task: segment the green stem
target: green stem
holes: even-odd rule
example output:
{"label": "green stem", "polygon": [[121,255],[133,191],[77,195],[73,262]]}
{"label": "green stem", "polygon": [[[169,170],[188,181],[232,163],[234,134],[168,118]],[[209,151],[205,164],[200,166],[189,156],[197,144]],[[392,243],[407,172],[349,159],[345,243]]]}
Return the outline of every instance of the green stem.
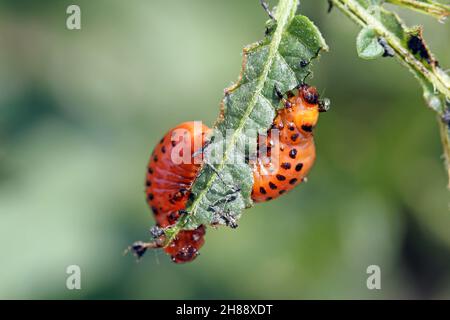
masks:
{"label": "green stem", "polygon": [[436,18],[440,21],[444,21],[450,14],[450,6],[436,2],[431,0],[427,2],[415,0],[386,0],[386,2],[405,7],[423,13],[427,14]]}
{"label": "green stem", "polygon": [[[429,87],[428,92],[424,95],[428,103],[427,94],[431,91],[440,101],[440,106],[436,107],[429,104],[434,111],[437,112],[445,160],[446,169],[450,180],[450,138],[448,125],[443,123],[442,118],[447,109],[446,101],[450,101],[450,77],[440,68],[436,66],[428,68],[417,58],[408,49],[397,36],[390,31],[377,17],[365,8],[356,0],[331,0],[333,4],[352,20],[362,27],[368,27],[374,30],[378,35],[386,40],[389,46],[393,48],[399,61],[411,71],[421,83],[424,88]],[[405,0],[387,0],[392,3],[396,2],[404,4],[409,3],[411,4],[419,1]],[[379,7],[380,11],[385,9]]]}
{"label": "green stem", "polygon": [[450,99],[450,77],[445,73],[439,73],[430,71],[406,48],[401,44],[400,40],[396,37],[378,20],[364,8],[355,0],[332,0],[335,5],[348,16],[363,27],[369,27],[375,30],[379,36],[384,37],[388,43],[397,53],[401,61],[406,63],[409,67],[418,72],[431,83],[435,86],[436,89]]}
{"label": "green stem", "polygon": [[[440,129],[441,140],[445,154],[444,155],[445,164],[447,169],[448,176],[450,177],[450,130],[448,125],[442,122],[440,118],[438,118],[439,129]],[[449,178],[448,188],[450,189],[450,180]]]}

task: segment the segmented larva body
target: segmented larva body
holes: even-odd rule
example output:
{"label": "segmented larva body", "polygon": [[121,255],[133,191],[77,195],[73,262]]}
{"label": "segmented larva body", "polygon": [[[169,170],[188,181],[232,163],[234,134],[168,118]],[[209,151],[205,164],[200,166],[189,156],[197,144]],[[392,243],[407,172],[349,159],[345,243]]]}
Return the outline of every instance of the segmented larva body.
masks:
{"label": "segmented larva body", "polygon": [[[255,202],[261,202],[273,199],[292,189],[297,185],[302,182],[314,163],[315,157],[315,149],[312,131],[317,122],[319,110],[317,90],[313,87],[302,85],[296,95],[289,93],[287,100],[282,99],[285,107],[278,111],[271,129],[279,129],[279,139],[276,143],[272,137],[273,131],[269,130],[265,139],[260,139],[259,144],[265,144],[269,152],[263,155],[259,155],[255,161],[251,163],[254,179],[252,198]],[[201,130],[194,130],[196,122],[185,122],[169,131],[155,148],[149,161],[146,179],[146,190],[147,200],[155,216],[157,226],[164,228],[176,223],[186,206],[192,185],[201,167],[201,154],[196,153],[204,144],[204,136],[210,129],[202,124]],[[181,231],[177,236],[164,250],[171,256],[173,261],[179,263],[194,260],[204,242],[205,227],[201,225],[198,229],[190,231]],[[173,151],[181,150],[179,156],[183,157],[182,151],[185,143],[191,143],[190,163],[174,163],[171,155]],[[271,154],[275,150],[279,150],[278,163],[274,165]],[[174,137],[174,133],[180,130],[187,139]],[[200,147],[194,144],[200,140]]]}
{"label": "segmented larva body", "polygon": [[[262,153],[252,165],[253,169],[254,182],[252,192],[252,199],[256,202],[268,201],[274,199],[290,190],[303,181],[313,165],[315,160],[315,148],[312,130],[317,123],[319,111],[318,102],[318,96],[315,87],[302,86],[297,95],[292,95],[284,102],[285,107],[279,110],[272,126],[276,131],[269,130],[267,138],[260,142],[266,145],[267,151]],[[278,140],[271,139],[274,132],[279,132]],[[273,154],[276,148],[278,156],[274,157]]]}
{"label": "segmented larva body", "polygon": [[[202,147],[204,134],[209,130],[207,126],[202,125],[200,130],[195,130],[195,122],[185,122],[170,130],[161,140],[152,153],[147,169],[146,182],[146,194],[148,203],[154,214],[158,226],[164,228],[176,223],[189,198],[190,191],[192,184],[196,177],[201,166],[201,154],[194,159],[194,150]],[[164,250],[171,256],[173,261],[179,263],[193,260],[197,255],[200,248],[204,242],[205,227],[201,226],[195,230],[190,231],[186,230],[180,232],[177,236]],[[191,150],[188,160],[183,163],[174,163],[172,156],[172,152],[177,153],[179,160],[186,159],[183,150]],[[199,147],[195,145],[195,141],[200,142]],[[190,148],[185,148],[189,142],[191,144]]]}

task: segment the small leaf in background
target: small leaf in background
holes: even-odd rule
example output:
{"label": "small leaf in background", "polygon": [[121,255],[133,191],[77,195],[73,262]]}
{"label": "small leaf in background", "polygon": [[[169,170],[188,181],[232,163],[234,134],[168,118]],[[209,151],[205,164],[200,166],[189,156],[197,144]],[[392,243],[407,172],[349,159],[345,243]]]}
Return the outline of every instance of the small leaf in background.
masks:
{"label": "small leaf in background", "polygon": [[356,43],[357,53],[360,58],[369,60],[371,59],[375,59],[382,56],[384,52],[384,48],[380,45],[377,34],[373,29],[366,27],[361,30],[357,37]]}
{"label": "small leaf in background", "polygon": [[[448,124],[443,120],[448,111],[447,101],[450,101],[450,77],[439,64],[429,49],[423,38],[422,27],[418,26],[410,28],[406,26],[397,14],[383,7],[382,2],[377,4],[370,0],[331,0],[333,4],[363,28],[358,37],[357,44],[358,53],[364,58],[368,51],[370,58],[377,50],[367,50],[374,45],[371,39],[373,33],[366,30],[372,30],[375,36],[382,37],[389,49],[396,53],[395,55],[403,65],[407,67],[418,80],[422,87],[424,99],[429,107],[438,114],[438,123],[440,130],[450,188],[450,132]],[[450,7],[436,1],[402,0],[385,0],[388,2],[408,8],[437,17],[441,20],[450,14]]]}

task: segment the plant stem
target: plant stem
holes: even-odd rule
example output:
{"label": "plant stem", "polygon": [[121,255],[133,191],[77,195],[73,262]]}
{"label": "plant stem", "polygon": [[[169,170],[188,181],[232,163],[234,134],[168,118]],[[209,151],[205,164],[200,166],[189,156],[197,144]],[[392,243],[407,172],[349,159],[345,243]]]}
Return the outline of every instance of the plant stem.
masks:
{"label": "plant stem", "polygon": [[348,16],[363,27],[369,27],[375,30],[378,34],[386,39],[388,43],[396,52],[400,57],[402,61],[407,63],[409,67],[420,73],[425,78],[436,87],[436,89],[450,99],[450,79],[447,74],[444,73],[438,74],[427,69],[423,65],[409,50],[402,45],[398,38],[392,35],[381,22],[372,15],[355,0],[332,0],[335,5]]}
{"label": "plant stem", "polygon": [[[374,30],[379,36],[384,38],[392,49],[394,50],[399,61],[413,73],[422,85],[424,89],[424,96],[427,103],[438,115],[438,123],[440,130],[446,168],[449,179],[449,189],[450,187],[450,132],[447,124],[442,121],[443,117],[447,110],[447,101],[450,101],[450,78],[447,73],[437,66],[428,67],[412,53],[404,43],[384,25],[382,20],[376,18],[378,17],[365,8],[356,0],[331,0],[333,4],[352,20],[362,27],[368,27]],[[392,0],[391,2],[402,3],[402,4],[419,2],[411,0]],[[378,10],[385,10],[381,6]],[[432,100],[431,96],[436,99]]]}
{"label": "plant stem", "polygon": [[442,22],[450,15],[450,6],[448,5],[442,4],[435,1],[425,2],[418,0],[386,0],[386,2],[405,7],[409,8],[416,11],[430,15],[436,18]]}
{"label": "plant stem", "polygon": [[[448,176],[450,177],[450,131],[449,126],[442,121],[441,122],[441,118],[438,117],[438,123],[440,131],[442,145],[443,145],[445,165],[446,165]],[[450,189],[450,178],[449,180],[448,188]]]}

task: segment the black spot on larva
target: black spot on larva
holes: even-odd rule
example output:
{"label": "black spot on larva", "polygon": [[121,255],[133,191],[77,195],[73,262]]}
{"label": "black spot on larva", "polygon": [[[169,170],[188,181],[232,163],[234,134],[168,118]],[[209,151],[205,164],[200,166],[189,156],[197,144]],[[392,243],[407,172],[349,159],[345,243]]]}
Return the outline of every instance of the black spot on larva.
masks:
{"label": "black spot on larva", "polygon": [[152,206],[151,208],[155,215],[158,214],[158,209],[156,207]]}
{"label": "black spot on larva", "polygon": [[173,195],[172,199],[177,202],[182,200],[185,194],[185,193],[180,190],[181,191],[179,191]]}
{"label": "black spot on larva", "polygon": [[285,193],[287,191],[285,190],[280,190],[279,193],[281,195]]}
{"label": "black spot on larva", "polygon": [[297,133],[291,135],[291,140],[295,142],[299,136],[299,134]]}
{"label": "black spot on larva", "polygon": [[303,130],[307,132],[312,132],[312,126],[310,125],[303,125],[301,126],[302,130]]}
{"label": "black spot on larva", "polygon": [[168,217],[169,221],[176,221],[178,217],[178,214],[175,212],[171,212]]}
{"label": "black spot on larva", "polygon": [[150,192],[147,196],[148,200],[150,200],[150,201],[154,199],[154,195],[151,193]]}
{"label": "black spot on larva", "polygon": [[289,153],[289,157],[293,159],[295,159],[297,154],[297,149],[293,148],[295,149],[291,149]]}
{"label": "black spot on larva", "polygon": [[161,148],[161,152],[164,153],[166,152],[166,150],[165,146],[162,146]]}
{"label": "black spot on larva", "polygon": [[147,180],[146,182],[146,186],[149,187],[152,185],[151,181]]}
{"label": "black spot on larva", "polygon": [[424,59],[429,63],[430,63],[430,56],[428,51],[423,41],[419,36],[414,35],[413,34],[408,41],[408,46],[411,51],[414,55],[418,53],[420,57]]}
{"label": "black spot on larva", "polygon": [[303,163],[298,163],[295,168],[295,169],[297,172],[301,171],[302,167],[303,167]]}
{"label": "black spot on larva", "polygon": [[270,189],[274,190],[277,189],[276,183],[275,185],[273,182],[269,182],[269,185]]}
{"label": "black spot on larva", "polygon": [[289,130],[291,130],[291,131],[295,130],[295,126],[294,123],[289,123],[288,126]]}
{"label": "black spot on larva", "polygon": [[158,160],[158,158],[156,154],[153,158],[153,159],[156,163]]}
{"label": "black spot on larva", "polygon": [[268,201],[272,200],[272,197],[268,197],[267,196],[266,201]]}
{"label": "black spot on larva", "polygon": [[153,174],[153,170],[150,166],[148,169],[148,173],[151,174]]}
{"label": "black spot on larva", "polygon": [[281,166],[283,169],[287,170],[291,168],[291,164],[288,162],[284,162],[286,163],[282,163]]}
{"label": "black spot on larva", "polygon": [[267,193],[264,187],[260,187],[260,193],[262,194],[266,194]]}
{"label": "black spot on larva", "polygon": [[276,177],[279,181],[283,181],[287,179],[286,178],[284,175],[278,174],[277,173]]}
{"label": "black spot on larva", "polygon": [[176,141],[171,141],[172,147],[175,147],[177,143]]}
{"label": "black spot on larva", "polygon": [[296,183],[298,180],[297,178],[294,178],[290,180],[289,183],[290,184],[292,185]]}

